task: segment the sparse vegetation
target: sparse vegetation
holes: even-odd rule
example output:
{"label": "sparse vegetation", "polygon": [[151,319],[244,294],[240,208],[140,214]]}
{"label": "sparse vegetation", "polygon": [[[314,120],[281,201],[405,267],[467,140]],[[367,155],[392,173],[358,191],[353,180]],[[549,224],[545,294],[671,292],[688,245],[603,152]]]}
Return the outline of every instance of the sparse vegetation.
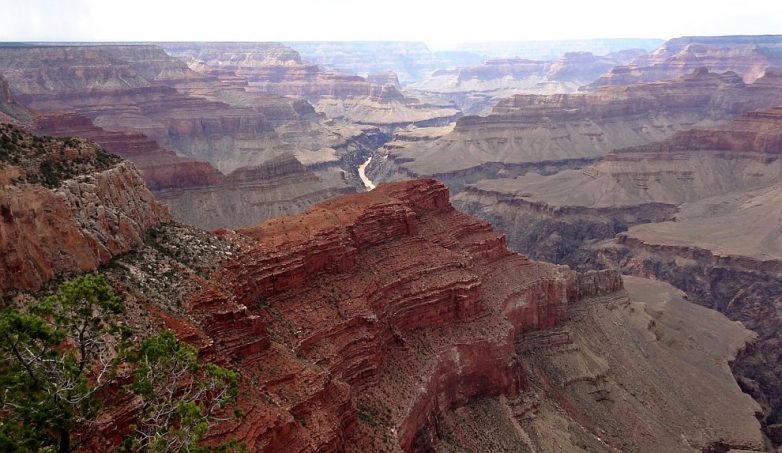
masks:
{"label": "sparse vegetation", "polygon": [[[50,295],[37,300],[18,301],[0,311],[0,381],[3,389],[0,397],[0,451],[58,451],[62,453],[73,451],[89,438],[90,429],[100,412],[109,389],[133,392],[141,399],[142,405],[137,424],[131,427],[124,447],[128,451],[210,451],[197,445],[216,421],[221,409],[235,399],[239,374],[216,365],[199,363],[195,348],[177,340],[174,334],[168,331],[147,337],[137,347],[130,343],[134,332],[122,322],[124,306],[102,275],[86,275],[63,283]],[[122,387],[119,383],[122,369],[127,379],[128,370],[132,370],[132,384]],[[238,450],[240,445],[232,443],[221,446],[218,450]]]}
{"label": "sparse vegetation", "polygon": [[107,169],[119,162],[120,158],[104,151],[100,147],[78,138],[70,138],[60,139],[49,137],[41,137],[29,134],[9,125],[0,125],[0,165],[8,164],[20,167],[24,175],[20,180],[33,184],[40,184],[50,188],[56,188],[65,180],[78,176]]}

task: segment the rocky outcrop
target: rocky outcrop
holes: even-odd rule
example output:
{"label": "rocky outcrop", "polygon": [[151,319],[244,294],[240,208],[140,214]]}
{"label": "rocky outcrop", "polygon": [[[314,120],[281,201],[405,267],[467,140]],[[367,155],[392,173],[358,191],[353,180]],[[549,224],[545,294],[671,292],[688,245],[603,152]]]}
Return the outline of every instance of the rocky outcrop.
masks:
{"label": "rocky outcrop", "polygon": [[703,66],[714,72],[731,71],[737,73],[748,83],[760,78],[768,69],[782,66],[780,51],[782,47],[782,35],[760,35],[758,36],[732,36],[682,37],[669,40],[654,52],[639,56],[629,64],[617,66],[595,82],[593,86],[619,85],[675,79]]}
{"label": "rocky outcrop", "polygon": [[[4,291],[40,289],[45,282],[57,275],[89,271],[136,246],[146,231],[170,219],[167,210],[155,200],[144,184],[133,164],[125,162],[114,164],[103,163],[94,146],[54,140],[43,141],[9,127],[3,127],[3,137],[13,137],[17,153],[30,154],[29,148],[36,146],[46,155],[41,162],[19,163],[4,156],[0,164],[0,173],[3,189],[0,195],[0,209],[2,216],[0,223],[0,288]],[[68,172],[72,165],[78,165],[78,170],[62,175],[62,180],[53,187],[46,187],[39,183],[17,182],[30,179],[40,165],[44,182],[49,182],[57,168],[65,168]],[[3,148],[11,146],[4,141]]]}
{"label": "rocky outcrop", "polygon": [[[418,430],[439,413],[484,395],[514,394],[525,384],[514,358],[513,338],[520,333],[550,328],[564,321],[568,305],[582,298],[616,292],[622,285],[614,273],[579,275],[566,268],[533,262],[504,248],[504,237],[493,232],[489,225],[457,212],[449,205],[447,188],[433,181],[416,181],[381,186],[370,192],[345,196],[313,206],[302,215],[275,219],[257,227],[238,231],[236,238],[244,247],[239,256],[224,263],[213,275],[227,295],[263,320],[272,343],[264,351],[242,356],[242,366],[254,376],[255,384],[242,386],[244,420],[217,430],[214,439],[237,437],[255,450],[275,450],[285,441],[309,449],[411,449]],[[301,363],[293,362],[284,351],[291,351]],[[265,363],[262,368],[252,368],[252,363]]]}
{"label": "rocky outcrop", "polygon": [[[747,337],[746,330],[711,320],[720,332],[720,341],[703,342],[707,329],[687,328],[689,353],[685,361],[677,339],[686,318],[677,311],[669,321],[669,300],[647,309],[641,303],[629,308],[622,281],[613,270],[579,274],[566,267],[532,261],[506,249],[504,237],[487,224],[457,211],[449,204],[447,188],[433,180],[423,180],[381,185],[370,192],[348,195],[315,205],[301,215],[278,218],[252,228],[211,234],[174,224],[150,230],[132,252],[115,258],[103,271],[122,294],[126,324],[143,334],[167,328],[198,348],[200,360],[217,362],[240,372],[239,417],[229,417],[210,431],[207,444],[235,438],[254,451],[412,451],[470,436],[471,423],[454,430],[449,422],[454,414],[468,414],[483,401],[502,402],[487,415],[515,427],[514,436],[537,449],[556,439],[619,448],[664,446],[679,449],[719,442],[734,447],[757,448],[760,436],[752,402],[730,381],[724,364]],[[119,397],[106,400],[100,419],[82,439],[81,448],[89,452],[110,450],[123,438],[136,410],[133,401]],[[102,173],[92,172],[67,180],[70,202],[91,207],[81,216],[100,219],[101,210],[128,198],[127,188],[113,181],[119,192],[95,200],[86,179]],[[568,440],[552,432],[527,430],[530,422],[548,426],[552,417],[560,417],[580,437]],[[653,436],[638,436],[633,432],[642,416],[663,421],[647,429]],[[703,407],[712,394],[721,395],[714,411]],[[595,347],[611,348],[610,360],[598,358]],[[705,392],[690,392],[692,382],[708,382]],[[638,407],[643,415],[619,417],[630,407]],[[87,225],[90,233],[104,231],[101,222]],[[633,373],[635,360],[645,363],[643,371]],[[126,164],[117,164],[107,171],[124,171]],[[141,210],[128,216],[143,223]],[[616,411],[601,401],[616,401]],[[685,437],[669,434],[670,425]],[[624,325],[620,333],[606,326]],[[502,442],[502,436],[492,435],[491,442]],[[680,390],[673,396],[667,383]],[[708,318],[696,312],[691,319]]]}

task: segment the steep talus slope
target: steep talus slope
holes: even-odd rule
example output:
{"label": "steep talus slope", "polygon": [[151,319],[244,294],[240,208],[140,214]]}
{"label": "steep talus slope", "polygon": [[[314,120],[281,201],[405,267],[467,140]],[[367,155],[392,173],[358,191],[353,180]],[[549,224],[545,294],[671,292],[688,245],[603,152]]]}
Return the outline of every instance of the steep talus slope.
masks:
{"label": "steep talus slope", "polygon": [[497,104],[488,117],[465,117],[458,121],[453,132],[430,144],[386,152],[386,159],[370,166],[370,173],[376,180],[423,175],[435,175],[457,191],[465,184],[485,179],[522,174],[532,169],[541,172],[583,165],[590,159],[596,159],[615,149],[641,145],[668,138],[676,132],[730,118],[750,109],[774,106],[780,102],[780,78],[778,73],[770,72],[755,84],[746,85],[734,73],[716,74],[701,70],[675,81],[605,88],[592,93],[567,94],[546,96],[530,95],[516,95]]}
{"label": "steep talus slope", "polygon": [[680,291],[664,283],[625,276],[626,295],[587,301],[571,306],[569,322],[550,331],[530,333],[521,337],[516,345],[530,386],[518,398],[492,397],[480,399],[446,414],[438,421],[436,431],[440,435],[430,447],[435,451],[593,451],[597,452],[628,451],[648,452],[725,451],[731,448],[756,451],[765,449],[754,414],[759,407],[745,395],[739,393],[728,364],[754,335],[738,323],[728,321],[723,315],[687,302]]}
{"label": "steep talus slope", "polygon": [[145,231],[170,219],[167,210],[152,197],[132,163],[119,161],[93,145],[78,139],[63,140],[38,138],[6,124],[0,127],[0,209],[0,271],[0,290],[36,290],[55,275],[89,271],[111,260],[113,256],[126,252],[138,244]]}
{"label": "steep talus slope", "polygon": [[[166,190],[166,199],[176,216],[185,213],[185,207],[197,204],[212,212],[230,216],[221,218],[216,214],[203,223],[192,214],[178,218],[205,227],[250,225],[270,217],[263,209],[270,206],[289,213],[292,206],[305,207],[309,204],[361,186],[354,163],[383,139],[381,134],[359,128],[325,125],[307,102],[265,94],[251,94],[246,89],[246,84],[232,84],[191,71],[184,63],[152,45],[108,45],[0,47],[0,71],[8,81],[16,101],[37,111],[37,129],[42,133],[58,136],[84,136],[137,163],[152,191]],[[248,202],[235,195],[236,185],[230,173],[240,168],[253,167],[290,153],[307,167],[305,171],[289,173],[287,178],[260,179],[243,187],[251,195]],[[234,209],[225,209],[219,204],[228,199],[239,205]],[[245,183],[248,175],[269,175],[266,171],[250,172],[242,170]],[[253,205],[252,199],[264,201],[263,205]]]}
{"label": "steep talus slope", "polygon": [[639,56],[629,64],[617,66],[595,82],[592,86],[623,85],[634,83],[676,79],[700,67],[705,67],[716,72],[732,71],[737,73],[748,83],[760,78],[768,68],[782,67],[782,35],[760,35],[758,36],[732,36],[686,37],[671,39],[652,53]]}

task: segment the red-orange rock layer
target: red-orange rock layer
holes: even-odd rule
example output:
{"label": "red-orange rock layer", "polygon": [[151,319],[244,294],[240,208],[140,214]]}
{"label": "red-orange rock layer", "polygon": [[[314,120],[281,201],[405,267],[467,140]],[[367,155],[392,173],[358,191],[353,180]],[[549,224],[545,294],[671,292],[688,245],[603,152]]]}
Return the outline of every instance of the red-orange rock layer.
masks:
{"label": "red-orange rock layer", "polygon": [[[580,275],[565,267],[535,262],[506,249],[504,236],[493,231],[489,225],[452,209],[445,186],[435,181],[424,180],[382,185],[371,192],[344,196],[313,206],[303,214],[276,219],[228,236],[242,246],[242,252],[212,275],[221,289],[193,296],[190,305],[196,313],[211,313],[211,307],[234,307],[219,320],[207,319],[215,357],[233,361],[242,371],[242,398],[239,404],[246,418],[221,425],[209,439],[213,441],[236,437],[256,451],[325,451],[380,448],[389,431],[392,444],[409,451],[418,431],[435,415],[483,395],[514,394],[526,384],[516,361],[514,339],[521,332],[550,328],[565,320],[567,304],[582,298],[615,291],[622,286],[616,275],[604,273]],[[233,333],[228,324],[247,317],[246,326]],[[369,423],[367,417],[369,407],[381,412]]]}
{"label": "red-orange rock layer", "polygon": [[0,290],[39,290],[44,283],[58,274],[89,271],[111,260],[113,256],[126,252],[139,243],[143,234],[150,228],[170,219],[168,212],[148,191],[133,164],[125,162],[107,170],[68,180],[54,191],[38,185],[27,184],[4,187],[0,195],[0,208],[3,214],[0,224]]}

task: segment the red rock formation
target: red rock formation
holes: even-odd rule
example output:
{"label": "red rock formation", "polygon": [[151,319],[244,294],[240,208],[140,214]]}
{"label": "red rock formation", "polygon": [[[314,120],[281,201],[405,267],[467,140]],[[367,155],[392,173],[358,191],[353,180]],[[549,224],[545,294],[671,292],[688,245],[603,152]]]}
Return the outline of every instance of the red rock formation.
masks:
{"label": "red rock formation", "polygon": [[[432,180],[383,185],[370,192],[345,196],[316,205],[301,215],[276,219],[232,236],[244,250],[214,274],[222,293],[230,296],[231,303],[247,307],[247,314],[261,318],[272,343],[242,349],[242,354],[224,351],[215,337],[215,355],[236,357],[245,377],[240,405],[247,418],[227,424],[215,431],[212,440],[237,437],[254,450],[325,450],[347,448],[373,448],[388,428],[397,433],[392,442],[409,451],[417,432],[432,416],[483,395],[512,394],[525,384],[514,361],[513,339],[517,333],[548,328],[564,321],[566,305],[582,297],[604,294],[622,287],[616,276],[580,276],[566,268],[533,262],[506,249],[503,236],[493,232],[489,225],[457,212],[449,205],[447,188]],[[365,405],[386,405],[391,413],[379,428],[361,421]],[[193,298],[193,306],[225,306],[225,297],[206,294]]]}

